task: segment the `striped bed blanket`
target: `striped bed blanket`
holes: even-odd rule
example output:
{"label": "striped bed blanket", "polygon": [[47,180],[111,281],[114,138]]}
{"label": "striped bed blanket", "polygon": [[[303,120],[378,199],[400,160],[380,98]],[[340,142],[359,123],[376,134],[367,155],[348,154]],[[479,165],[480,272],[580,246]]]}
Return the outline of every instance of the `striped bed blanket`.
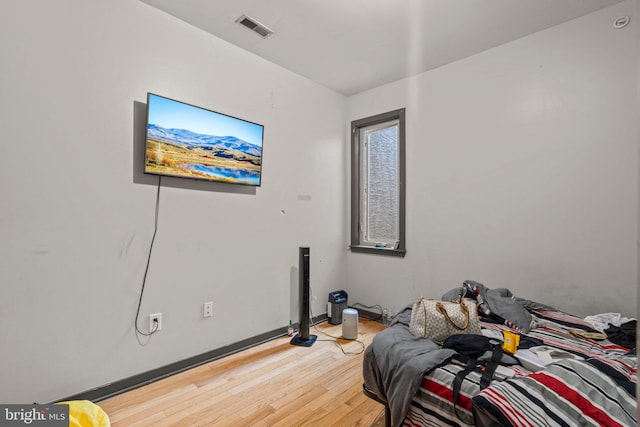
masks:
{"label": "striped bed blanket", "polygon": [[588,362],[568,359],[553,364],[543,371],[526,376],[505,381],[485,389],[473,398],[473,403],[488,419],[493,420],[490,424],[504,426],[605,426],[609,427],[624,426],[635,426],[636,401],[634,397],[619,387],[613,379]]}
{"label": "striped bed blanket", "polygon": [[[480,391],[481,370],[472,371],[463,381],[455,412],[451,387],[456,374],[465,367],[453,361],[430,372],[423,377],[418,391],[413,398],[403,425],[407,427],[430,426],[610,426],[637,426],[635,388],[637,380],[637,356],[625,348],[604,340],[599,341],[577,337],[569,331],[593,331],[590,325],[582,319],[559,311],[538,309],[531,310],[536,326],[526,336],[542,341],[546,345],[575,356],[557,361],[534,373],[519,365],[510,366],[513,377],[501,380],[496,377],[488,388]],[[493,331],[513,330],[504,325],[483,322],[482,327]]]}

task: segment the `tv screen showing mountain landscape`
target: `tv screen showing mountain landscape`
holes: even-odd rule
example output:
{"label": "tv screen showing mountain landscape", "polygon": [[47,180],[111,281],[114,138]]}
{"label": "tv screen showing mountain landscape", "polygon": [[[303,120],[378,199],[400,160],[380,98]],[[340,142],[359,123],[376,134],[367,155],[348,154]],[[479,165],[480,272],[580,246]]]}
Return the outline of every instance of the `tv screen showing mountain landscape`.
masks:
{"label": "tv screen showing mountain landscape", "polygon": [[149,93],[147,99],[147,116],[145,173],[234,183],[257,186],[261,185],[261,173],[263,129],[261,125]]}

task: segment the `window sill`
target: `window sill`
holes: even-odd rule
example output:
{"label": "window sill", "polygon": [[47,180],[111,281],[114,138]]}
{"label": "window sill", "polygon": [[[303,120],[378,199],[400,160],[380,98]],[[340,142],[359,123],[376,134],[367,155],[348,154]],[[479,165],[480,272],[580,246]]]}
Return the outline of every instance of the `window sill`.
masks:
{"label": "window sill", "polygon": [[406,249],[381,248],[371,246],[355,245],[349,245],[352,252],[376,254],[381,255],[393,256],[400,257],[404,257],[406,253]]}

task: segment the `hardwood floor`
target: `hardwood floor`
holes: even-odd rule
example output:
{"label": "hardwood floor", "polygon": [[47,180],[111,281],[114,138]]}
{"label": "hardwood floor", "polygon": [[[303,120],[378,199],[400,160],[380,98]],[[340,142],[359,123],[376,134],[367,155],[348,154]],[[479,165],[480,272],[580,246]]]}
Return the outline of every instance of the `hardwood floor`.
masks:
{"label": "hardwood floor", "polygon": [[[323,324],[311,329],[311,334],[318,335],[318,341],[311,347],[291,346],[289,337],[283,337],[221,359],[200,366],[98,403],[110,417],[113,426],[349,426],[384,426],[384,407],[362,393],[362,353],[356,355],[344,354],[335,342],[341,343],[345,352],[357,353],[363,350],[357,341],[343,340],[341,325]],[[359,323],[359,341],[368,346],[375,334],[384,328],[380,323],[360,318]],[[334,339],[322,333],[341,338]]]}

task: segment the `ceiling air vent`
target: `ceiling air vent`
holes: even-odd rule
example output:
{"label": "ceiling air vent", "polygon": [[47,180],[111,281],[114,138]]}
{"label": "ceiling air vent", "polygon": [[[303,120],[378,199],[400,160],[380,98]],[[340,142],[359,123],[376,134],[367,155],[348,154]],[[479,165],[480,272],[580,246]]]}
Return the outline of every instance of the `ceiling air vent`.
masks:
{"label": "ceiling air vent", "polygon": [[242,15],[242,16],[235,21],[235,22],[240,24],[258,34],[262,37],[265,38],[273,34],[273,30],[270,29],[253,18],[246,15]]}

